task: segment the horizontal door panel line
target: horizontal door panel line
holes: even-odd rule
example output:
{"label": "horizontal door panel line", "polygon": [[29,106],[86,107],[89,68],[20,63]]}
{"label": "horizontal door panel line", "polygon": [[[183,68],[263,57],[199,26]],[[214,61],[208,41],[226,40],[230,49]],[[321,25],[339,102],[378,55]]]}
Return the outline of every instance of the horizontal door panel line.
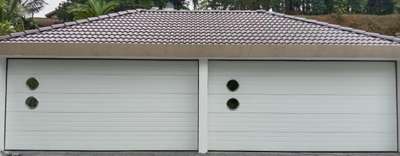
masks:
{"label": "horizontal door panel line", "polygon": [[[270,130],[263,129],[255,130],[220,130],[210,129],[209,132],[213,134],[225,133],[230,134],[234,134],[238,136],[239,136],[240,135],[238,133],[242,133],[240,136],[248,136],[245,134],[250,134],[262,132],[262,133],[277,134],[360,134],[358,133],[367,134],[387,134],[391,136],[392,135],[397,132],[395,130],[389,131],[390,130],[376,131],[365,131],[361,130],[357,131],[358,130],[350,131],[333,131],[325,130],[327,131],[322,130],[318,131],[309,131],[311,132],[303,131],[290,131],[290,127],[289,130],[284,131]],[[339,127],[335,129],[340,129]]]}
{"label": "horizontal door panel line", "polygon": [[[211,96],[216,95],[237,96],[242,96],[240,95],[249,96],[265,95],[278,96],[334,96],[332,97],[339,96],[347,97],[350,96],[369,96],[376,97],[374,96],[381,97],[391,97],[395,95],[380,94],[302,94],[298,93],[294,94],[282,94],[264,93],[257,93],[259,92],[251,93],[242,93],[238,92],[234,93],[224,92],[225,93],[213,92],[209,92],[210,97]],[[274,91],[269,91],[272,92]]]}
{"label": "horizontal door panel line", "polygon": [[36,114],[40,113],[47,114],[57,113],[58,114],[108,114],[106,115],[113,114],[133,114],[131,113],[140,114],[168,114],[172,113],[183,114],[191,114],[198,113],[197,111],[193,112],[133,112],[113,112],[90,112],[86,111],[76,112],[67,112],[61,111],[57,112],[41,111],[35,111],[33,112],[28,110],[26,111],[6,111],[8,112],[21,113]]}
{"label": "horizontal door panel line", "polygon": [[[14,94],[25,95],[29,94],[30,95],[35,95],[44,94],[49,95],[60,94],[77,95],[75,94],[84,95],[99,95],[104,94],[111,95],[109,94],[116,95],[138,95],[144,95],[155,94],[155,96],[158,95],[197,95],[197,93],[195,92],[189,92],[191,93],[185,92],[142,92],[139,94],[138,94],[134,92],[95,92],[97,93],[90,92],[91,90],[86,91],[88,92],[79,92],[73,91],[67,92],[63,91],[63,92],[58,91],[50,92],[37,91],[34,93],[26,91],[27,92],[18,92],[20,91],[14,92],[9,92],[9,94]],[[95,89],[98,90],[100,89]]]}
{"label": "horizontal door panel line", "polygon": [[172,130],[174,131],[168,130],[150,130],[134,131],[136,130],[123,131],[111,130],[103,131],[83,130],[70,130],[66,131],[56,130],[13,130],[12,132],[8,132],[8,133],[21,132],[27,132],[38,133],[45,132],[43,133],[54,132],[66,133],[65,132],[67,133],[65,134],[79,132],[90,133],[96,132],[95,133],[103,132],[105,133],[114,132],[133,133],[131,134],[138,132],[150,132],[148,133],[156,132],[171,133],[182,132],[197,133],[197,130],[188,131],[182,130]]}
{"label": "horizontal door panel line", "polygon": [[247,112],[249,111],[243,112],[238,111],[236,112],[229,112],[209,111],[209,115],[212,114],[247,114],[285,114],[302,115],[376,115],[391,116],[398,115],[395,112],[391,113],[303,113],[279,112]]}

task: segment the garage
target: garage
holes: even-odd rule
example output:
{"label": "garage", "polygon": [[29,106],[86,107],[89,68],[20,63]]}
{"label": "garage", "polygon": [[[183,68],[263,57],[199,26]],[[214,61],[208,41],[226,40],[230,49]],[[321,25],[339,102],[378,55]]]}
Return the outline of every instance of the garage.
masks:
{"label": "garage", "polygon": [[329,155],[353,153],[380,153],[398,154],[400,137],[398,126],[400,120],[398,102],[400,94],[397,90],[400,86],[400,40],[396,38],[265,10],[250,11],[176,10],[147,10],[140,9],[125,11],[59,24],[0,37],[0,154],[23,155],[72,155],[81,155],[83,150],[90,155],[116,155],[112,152],[119,152],[123,155],[164,155],[197,155],[197,153],[215,155],[253,155],[245,152],[261,152],[254,155],[282,155],[268,152],[285,152],[289,155],[314,152],[310,155]]}
{"label": "garage", "polygon": [[121,60],[55,59],[8,59],[7,87],[6,126],[6,150],[193,150],[197,150],[198,100],[198,61]]}
{"label": "garage", "polygon": [[209,61],[209,112],[208,116],[209,136],[209,150],[236,151],[397,151],[396,67],[394,62],[364,61]]}

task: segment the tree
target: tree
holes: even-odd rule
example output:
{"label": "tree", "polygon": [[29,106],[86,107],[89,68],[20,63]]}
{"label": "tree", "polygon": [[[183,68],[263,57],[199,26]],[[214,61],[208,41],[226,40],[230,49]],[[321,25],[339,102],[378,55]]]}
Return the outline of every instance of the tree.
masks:
{"label": "tree", "polygon": [[348,1],[346,0],[334,0],[333,3],[333,5],[334,13],[339,14],[343,14],[348,13],[349,9]]}
{"label": "tree", "polygon": [[0,35],[4,35],[9,33],[14,32],[14,31],[12,24],[8,21],[3,20],[5,19],[6,9],[7,4],[6,0],[0,0]]}
{"label": "tree", "polygon": [[375,14],[380,15],[390,14],[394,12],[394,4],[393,0],[368,0],[367,9],[367,13],[371,14]]}
{"label": "tree", "polygon": [[15,32],[14,26],[9,22],[7,21],[2,21],[4,22],[0,22],[0,35],[3,35]]}
{"label": "tree", "polygon": [[74,18],[73,12],[72,14],[70,10],[74,5],[79,4],[84,4],[88,1],[86,0],[68,0],[66,1],[61,3],[55,11],[57,18],[63,21],[72,21]]}
{"label": "tree", "polygon": [[367,0],[350,0],[348,1],[350,9],[350,11],[349,9],[350,13],[361,14],[359,13],[364,13],[366,8]]}
{"label": "tree", "polygon": [[324,0],[324,1],[326,5],[326,9],[325,13],[329,14],[334,13],[335,9],[334,8],[334,0]]}
{"label": "tree", "polygon": [[19,0],[5,0],[5,1],[2,11],[4,12],[2,13],[0,18],[0,22],[5,23],[9,22],[10,23],[13,25],[16,31],[22,31],[25,29],[24,22],[25,24],[24,19],[25,21],[24,14],[25,14],[24,9]]}
{"label": "tree", "polygon": [[275,10],[281,10],[282,4],[281,0],[202,0],[200,3],[200,8],[204,9],[223,10],[229,9],[230,10],[252,10],[263,9],[267,10],[271,8]]}
{"label": "tree", "polygon": [[284,10],[286,11],[283,11],[287,14],[302,14],[301,8],[305,5],[301,2],[303,1],[297,0],[284,0],[283,2],[284,6]]}
{"label": "tree", "polygon": [[316,15],[324,14],[326,12],[327,8],[326,3],[325,5],[325,1],[317,0],[311,0],[311,13],[309,14]]}
{"label": "tree", "polygon": [[118,6],[118,3],[114,1],[107,2],[103,0],[88,0],[86,4],[77,4],[73,5],[70,11],[74,16],[75,19],[79,19],[91,17],[98,16],[110,13],[111,12]]}
{"label": "tree", "polygon": [[31,14],[32,19],[33,18],[35,13],[37,13],[46,5],[48,4],[43,0],[25,0],[21,2],[21,4],[25,9],[27,13]]}
{"label": "tree", "polygon": [[193,5],[193,9],[196,10],[198,9],[199,1],[200,0],[192,0]]}
{"label": "tree", "polygon": [[[188,3],[184,0],[100,0],[107,3],[111,2],[112,3],[117,3],[117,7],[116,5],[113,11],[118,11],[136,9],[149,9],[153,7],[157,7],[161,9],[166,7],[167,3],[171,2],[175,8],[176,9],[187,9]],[[59,6],[56,10],[56,16],[61,20],[66,21],[70,21],[72,20],[82,18],[80,17],[75,17],[75,15],[72,10],[73,9],[78,5],[82,6],[83,5],[87,5],[89,1],[85,0],[69,0],[59,5],[61,6]]]}
{"label": "tree", "polygon": [[6,0],[0,0],[0,17],[2,17],[2,16],[5,11],[6,4]]}
{"label": "tree", "polygon": [[399,15],[400,11],[400,0],[394,0],[394,6],[395,4],[394,8],[395,10]]}
{"label": "tree", "polygon": [[162,0],[119,0],[117,1],[119,5],[117,6],[116,10],[124,10],[140,8],[145,9],[149,9],[154,6],[161,7],[165,6],[166,2],[165,4]]}

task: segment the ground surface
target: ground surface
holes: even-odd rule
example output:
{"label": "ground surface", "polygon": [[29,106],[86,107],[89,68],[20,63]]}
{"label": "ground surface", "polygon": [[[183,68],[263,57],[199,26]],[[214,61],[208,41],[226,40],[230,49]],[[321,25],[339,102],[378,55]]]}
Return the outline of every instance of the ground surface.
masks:
{"label": "ground surface", "polygon": [[269,153],[249,152],[211,152],[205,155],[200,154],[193,152],[28,152],[11,152],[12,156],[400,156],[400,153],[273,153],[267,152]]}
{"label": "ground surface", "polygon": [[373,15],[340,15],[342,16],[334,15],[327,15],[311,16],[307,16],[307,18],[313,19],[326,22],[333,24],[338,24],[338,25],[360,29],[371,32],[374,32],[387,35],[395,36],[396,34],[399,35],[400,31],[400,14],[394,14],[392,15],[385,15],[381,16]]}

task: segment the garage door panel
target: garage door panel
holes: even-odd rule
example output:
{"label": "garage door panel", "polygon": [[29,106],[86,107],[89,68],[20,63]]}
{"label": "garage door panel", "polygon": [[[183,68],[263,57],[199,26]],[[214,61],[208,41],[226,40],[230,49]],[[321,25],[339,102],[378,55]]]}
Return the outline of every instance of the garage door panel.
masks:
{"label": "garage door panel", "polygon": [[[115,132],[125,132],[158,131],[170,131],[193,132],[197,131],[197,123],[194,118],[188,118],[188,116],[195,116],[195,113],[115,113],[111,112],[106,115],[95,113],[78,113],[74,112],[68,113],[47,113],[17,112],[7,117],[12,121],[21,121],[19,122],[13,122],[7,123],[8,130],[13,132],[22,131],[20,132],[29,131],[67,131],[65,132],[84,131],[88,132],[93,131],[99,131],[108,132],[111,134]],[[35,118],[32,118],[32,114],[35,114]],[[68,135],[64,136],[68,138]]]}
{"label": "garage door panel", "polygon": [[[176,112],[197,113],[197,107],[191,107],[192,100],[197,98],[197,94],[159,94],[161,93],[146,94],[140,93],[136,94],[103,94],[105,93],[93,94],[83,93],[75,94],[39,93],[20,93],[16,94],[8,95],[10,103],[18,103],[15,105],[9,105],[6,109],[10,112],[25,112],[27,108],[25,104],[25,98],[20,98],[23,97],[35,96],[39,101],[41,105],[33,112],[73,112],[77,113],[82,112],[92,112],[96,113],[119,112],[127,113],[144,112],[154,113],[157,112]],[[143,103],[143,105],[135,105],[135,103]],[[162,104],[160,104],[160,99],[162,99]],[[82,104],[83,101],[86,104]]]}
{"label": "garage door panel", "polygon": [[[395,64],[391,62],[314,61],[210,61],[209,68],[209,113],[208,117],[209,131],[209,150],[273,151],[397,151],[397,145],[396,76]],[[227,89],[227,82],[232,79],[237,80],[240,88],[233,92]],[[227,106],[227,102],[231,97],[238,100],[240,104],[236,110],[230,110]]]}
{"label": "garage door panel", "polygon": [[[227,99],[234,97],[240,100],[240,109],[234,112],[265,112],[267,111],[273,113],[335,113],[356,114],[360,113],[373,114],[382,114],[383,111],[386,114],[396,114],[396,106],[392,104],[395,103],[397,99],[390,98],[394,96],[362,96],[352,95],[348,96],[344,95],[318,95],[316,98],[316,95],[265,95],[243,94],[237,93],[232,95],[226,94],[218,94],[210,95],[209,112],[214,113],[220,112],[225,113],[232,112],[227,108],[226,103]],[[263,101],[257,100],[259,99],[263,99]]]}
{"label": "garage door panel", "polygon": [[[195,94],[198,92],[192,88],[197,87],[197,74],[181,76],[177,75],[161,76],[117,76],[109,75],[111,76],[96,75],[84,76],[75,74],[67,76],[59,75],[52,75],[46,76],[40,75],[36,76],[32,75],[20,76],[16,76],[8,82],[17,85],[9,87],[9,92],[14,93],[31,93],[27,88],[24,82],[31,77],[35,77],[39,81],[40,86],[35,93],[46,93],[59,94],[66,93],[64,94],[72,93],[76,94],[85,93],[116,93],[114,94],[123,93],[130,93],[141,94],[145,93],[152,94],[150,93],[181,94]],[[61,83],[60,80],[69,80]],[[117,83],[106,83],[108,82],[119,82]],[[178,85],[180,84],[188,84],[186,85]]]}
{"label": "garage door panel", "polygon": [[[317,77],[319,76],[314,77],[314,73],[305,77],[300,77],[296,75],[289,75],[288,77],[281,75],[276,75],[273,77],[251,77],[251,75],[241,76],[228,75],[223,77],[215,77],[209,80],[210,82],[210,94],[222,94],[227,93],[232,95],[239,94],[271,94],[294,95],[366,95],[394,95],[393,91],[393,87],[386,85],[394,80],[393,78],[381,77],[371,77],[371,75],[363,77]],[[226,89],[226,83],[231,79],[236,79],[240,84],[240,90],[234,93],[230,93]],[[376,90],[377,87],[383,89]],[[393,73],[391,75],[395,76]]]}
{"label": "garage door panel", "polygon": [[[37,59],[9,59],[8,64],[8,74],[6,138],[6,149],[33,150],[193,150],[197,149],[197,120],[198,64],[194,61],[160,61],[138,60],[59,60]],[[39,102],[38,108],[31,109],[24,103],[28,96],[34,96]],[[30,90],[26,85],[26,80],[31,77],[35,77],[39,82],[39,87],[35,90]]]}
{"label": "garage door panel", "polygon": [[[375,115],[367,114],[327,114],[323,113],[319,114],[307,114],[301,113],[297,114],[285,113],[211,113],[210,116],[213,120],[209,121],[209,131],[228,132],[251,132],[258,134],[269,131],[276,132],[283,131],[295,133],[301,132],[318,133],[334,133],[338,132],[343,133],[358,133],[356,132],[365,133],[387,133],[389,136],[396,132],[396,119],[392,118],[393,114],[382,115],[380,114]],[[387,125],[392,125],[389,130]],[[314,126],[311,129],[310,126]]]}
{"label": "garage door panel", "polygon": [[[198,73],[193,73],[194,68],[197,63],[194,61],[169,61],[147,60],[82,60],[48,59],[41,59],[44,61],[37,61],[37,59],[18,59],[18,61],[9,60],[8,65],[14,69],[7,72],[12,75],[69,75],[73,74],[80,75],[123,75],[127,76],[131,75],[136,76],[145,76],[154,75],[152,76],[161,75],[192,75]],[[162,68],[160,68],[160,64],[163,64]],[[174,72],[170,73],[172,69]]]}
{"label": "garage door panel", "polygon": [[[224,150],[261,151],[260,149],[272,149],[269,151],[396,151],[397,147],[393,144],[396,144],[396,139],[390,135],[384,134],[354,133],[349,134],[337,133],[332,134],[322,133],[270,133],[266,132],[261,135],[260,134],[241,132],[211,132],[209,134],[211,139],[209,146]],[[352,140],[352,142],[346,142],[342,140]],[[356,145],[353,141],[358,142]],[[236,136],[240,134],[240,138]],[[246,146],[242,145],[246,144]]]}
{"label": "garage door panel", "polygon": [[[13,147],[17,147],[27,149],[49,150],[50,149],[76,150],[76,146],[86,150],[107,150],[111,149],[116,150],[169,150],[173,149],[188,150],[193,150],[193,147],[198,145],[193,140],[197,138],[197,133],[195,132],[164,132],[157,131],[151,132],[144,131],[133,134],[130,132],[122,132],[114,133],[111,137],[108,132],[98,132],[94,131],[90,132],[70,132],[67,138],[63,136],[65,132],[49,132],[32,131],[28,132],[9,133],[14,137],[6,142],[8,145],[8,149],[13,149]],[[170,140],[175,140],[176,143],[172,144]],[[46,139],[42,137],[46,135]],[[57,141],[57,144],[53,143]],[[99,144],[100,141],[103,144]]]}
{"label": "garage door panel", "polygon": [[[210,65],[209,72],[216,76],[225,76],[230,75],[239,76],[258,77],[256,76],[265,77],[275,77],[279,75],[286,77],[292,76],[294,75],[300,77],[310,77],[309,72],[315,73],[315,76],[328,77],[337,77],[340,75],[348,77],[352,77],[356,76],[361,77],[370,76],[372,74],[376,77],[380,77],[387,74],[393,74],[393,72],[383,69],[393,68],[394,65],[393,62],[371,62],[353,61],[355,62],[347,61],[280,61],[210,61]],[[269,72],[254,72],[254,70],[265,71]],[[241,70],[241,73],[236,71]],[[247,69],[253,69],[251,70],[245,70]],[[370,72],[374,71],[373,73]]]}

